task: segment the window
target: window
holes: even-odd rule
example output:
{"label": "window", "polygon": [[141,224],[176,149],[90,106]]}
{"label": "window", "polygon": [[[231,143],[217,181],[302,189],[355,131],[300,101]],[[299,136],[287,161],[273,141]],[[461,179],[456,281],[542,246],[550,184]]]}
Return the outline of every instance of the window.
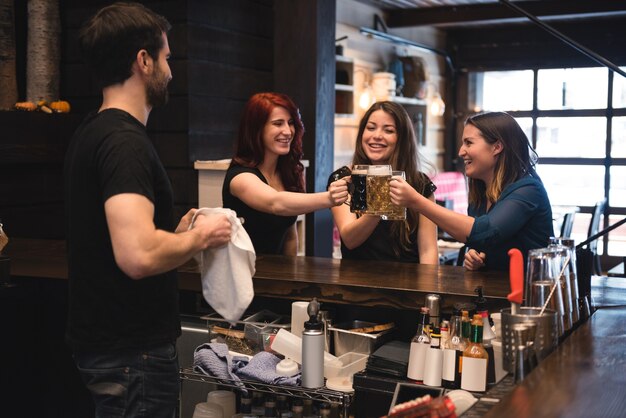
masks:
{"label": "window", "polygon": [[[579,207],[572,235],[578,243],[586,239],[590,215],[596,202],[606,196],[608,203],[601,229],[626,217],[626,78],[607,69],[599,68],[567,68],[547,69],[537,68],[525,70],[470,72],[468,76],[467,109],[459,109],[467,116],[479,111],[505,111],[514,116],[535,147],[539,157],[537,170],[547,189],[557,220],[560,210],[569,211],[574,207]],[[611,232],[607,238],[598,241],[599,253],[622,257],[626,256],[626,227],[620,227]]]}

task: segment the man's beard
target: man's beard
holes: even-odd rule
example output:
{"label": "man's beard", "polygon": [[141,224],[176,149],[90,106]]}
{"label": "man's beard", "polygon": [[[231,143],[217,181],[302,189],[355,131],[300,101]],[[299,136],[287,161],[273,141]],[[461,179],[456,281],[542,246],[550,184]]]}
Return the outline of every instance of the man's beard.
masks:
{"label": "man's beard", "polygon": [[152,108],[164,106],[168,102],[169,96],[167,87],[169,82],[168,78],[158,65],[156,65],[154,74],[149,80],[146,86],[147,103]]}

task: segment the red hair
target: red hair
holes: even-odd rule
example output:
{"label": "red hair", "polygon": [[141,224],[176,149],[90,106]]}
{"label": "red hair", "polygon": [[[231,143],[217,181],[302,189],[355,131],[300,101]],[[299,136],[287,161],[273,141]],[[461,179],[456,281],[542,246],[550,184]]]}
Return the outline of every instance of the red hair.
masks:
{"label": "red hair", "polygon": [[279,156],[277,165],[278,171],[286,191],[304,192],[303,165],[301,161],[303,155],[302,140],[304,129],[299,110],[293,101],[286,95],[280,93],[268,92],[266,93],[258,93],[252,96],[245,105],[240,122],[235,154],[230,165],[239,165],[249,167],[256,167],[264,160],[265,152],[263,141],[263,131],[272,111],[276,107],[284,107],[293,119],[295,131],[288,154]]}

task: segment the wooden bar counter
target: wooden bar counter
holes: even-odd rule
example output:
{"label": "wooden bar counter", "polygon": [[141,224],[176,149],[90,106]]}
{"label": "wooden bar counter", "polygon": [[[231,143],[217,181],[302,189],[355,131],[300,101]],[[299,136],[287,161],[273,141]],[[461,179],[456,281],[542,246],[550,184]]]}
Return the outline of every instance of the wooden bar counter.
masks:
{"label": "wooden bar counter", "polygon": [[588,417],[601,418],[616,418],[626,416],[626,306],[599,308],[587,322],[583,324],[575,331],[549,356],[504,398],[486,414],[484,418],[553,418],[557,417],[578,418]]}
{"label": "wooden bar counter", "polygon": [[[476,297],[475,288],[483,285],[486,297],[497,305],[507,304],[506,297],[509,292],[508,272],[472,272],[456,266],[435,266],[390,262],[343,260],[315,257],[259,256],[256,261],[256,273],[253,278],[255,295],[295,300],[316,297],[321,301],[364,306],[381,306],[414,309],[423,303],[425,294],[434,293],[441,294],[446,305],[469,301]],[[56,240],[12,239],[4,252],[11,258],[11,276],[62,279],[67,279],[65,241]],[[179,287],[183,290],[201,291],[201,283],[197,265],[192,261],[179,269]]]}

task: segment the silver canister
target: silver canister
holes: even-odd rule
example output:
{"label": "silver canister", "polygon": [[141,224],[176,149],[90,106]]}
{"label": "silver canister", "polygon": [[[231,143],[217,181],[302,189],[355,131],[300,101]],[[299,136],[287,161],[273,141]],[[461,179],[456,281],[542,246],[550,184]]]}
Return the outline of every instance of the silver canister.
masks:
{"label": "silver canister", "polygon": [[435,327],[439,327],[440,307],[441,297],[437,294],[427,294],[425,297],[425,307],[429,308],[430,320]]}

